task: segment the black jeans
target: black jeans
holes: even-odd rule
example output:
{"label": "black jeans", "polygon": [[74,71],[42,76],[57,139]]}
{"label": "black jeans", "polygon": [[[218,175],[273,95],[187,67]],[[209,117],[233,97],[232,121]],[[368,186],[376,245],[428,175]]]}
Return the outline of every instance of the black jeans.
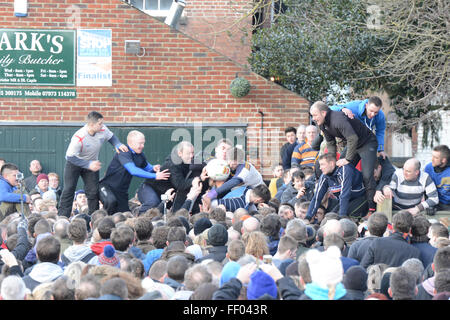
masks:
{"label": "black jeans", "polygon": [[98,194],[99,186],[99,171],[94,172],[88,169],[82,168],[73,164],[66,160],[64,171],[64,186],[59,205],[58,212],[59,215],[69,217],[71,216],[73,202],[77,184],[80,175],[84,183],[84,189],[88,202],[89,214],[100,208],[99,207],[99,198]]}
{"label": "black jeans", "polygon": [[[356,150],[357,152],[356,156],[352,160],[352,164],[356,166],[361,159],[361,161],[363,180],[366,191],[366,198],[368,202],[369,208],[376,208],[375,202],[373,200],[375,194],[376,188],[376,183],[374,175],[375,162],[377,158],[377,154],[378,142],[375,136],[373,135],[366,144]],[[344,158],[346,153],[346,149],[342,152],[340,158]]]}
{"label": "black jeans", "polygon": [[128,194],[113,189],[108,185],[100,182],[99,191],[99,198],[103,205],[103,208],[107,211],[110,216],[117,212],[125,212],[130,211],[128,204]]}

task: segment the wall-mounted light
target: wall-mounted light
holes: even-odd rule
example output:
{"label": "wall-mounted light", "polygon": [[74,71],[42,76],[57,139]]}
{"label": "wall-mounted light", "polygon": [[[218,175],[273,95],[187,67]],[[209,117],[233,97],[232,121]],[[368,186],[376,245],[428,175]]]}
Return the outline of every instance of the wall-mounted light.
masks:
{"label": "wall-mounted light", "polygon": [[174,0],[172,3],[171,7],[167,16],[164,22],[173,28],[176,28],[178,22],[186,5],[186,1],[184,0]]}
{"label": "wall-mounted light", "polygon": [[28,4],[28,0],[14,0],[14,12],[15,16],[20,17],[26,17],[27,15]]}
{"label": "wall-mounted light", "polygon": [[[140,43],[140,40],[125,40],[125,53],[135,55],[140,57],[144,55],[145,55],[145,48],[141,48]],[[142,49],[143,52],[140,56],[141,50]]]}

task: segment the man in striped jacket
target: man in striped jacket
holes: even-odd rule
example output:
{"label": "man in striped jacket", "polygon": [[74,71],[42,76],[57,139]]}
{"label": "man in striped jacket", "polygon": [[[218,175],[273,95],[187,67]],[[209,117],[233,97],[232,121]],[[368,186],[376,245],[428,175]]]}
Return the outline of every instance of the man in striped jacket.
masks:
{"label": "man in striped jacket", "polygon": [[267,203],[271,198],[270,192],[268,188],[265,184],[261,184],[252,189],[248,187],[246,187],[243,193],[240,197],[229,198],[225,199],[215,199],[211,201],[210,198],[206,197],[203,198],[203,211],[206,208],[214,208],[220,205],[225,206],[226,210],[233,212],[239,208],[245,208],[249,212],[257,210],[258,204],[263,203]]}
{"label": "man in striped jacket", "polygon": [[428,208],[431,208],[437,205],[439,201],[438,194],[436,186],[428,174],[420,170],[420,162],[414,158],[409,158],[404,164],[403,169],[397,169],[393,175],[390,184],[385,186],[382,191],[387,198],[393,198],[392,205],[393,210],[400,210],[407,209],[411,214],[415,215]]}

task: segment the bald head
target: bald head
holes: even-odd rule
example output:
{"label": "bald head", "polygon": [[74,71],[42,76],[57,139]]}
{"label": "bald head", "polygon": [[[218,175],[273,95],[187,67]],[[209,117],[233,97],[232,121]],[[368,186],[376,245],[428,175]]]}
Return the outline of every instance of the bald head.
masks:
{"label": "bald head", "polygon": [[145,137],[143,133],[139,131],[135,130],[131,130],[133,131],[130,131],[127,137],[127,143],[130,148],[136,153],[138,154],[142,153],[143,150],[145,145]]}
{"label": "bald head", "polygon": [[416,181],[420,173],[420,165],[421,167],[419,160],[418,160],[414,158],[410,158],[404,163],[403,168],[403,172],[404,176],[407,181]]}
{"label": "bald head", "polygon": [[338,220],[334,219],[330,219],[332,220],[327,221],[325,225],[324,224],[324,229],[323,233],[324,237],[327,235],[332,234],[336,234],[343,237],[344,235],[344,231],[341,224]]}
{"label": "bald head", "polygon": [[258,231],[259,229],[260,224],[258,220],[257,219],[253,217],[250,217],[245,220],[244,220],[242,228],[242,234],[246,232]]}
{"label": "bald head", "polygon": [[312,125],[308,125],[306,128],[306,138],[309,143],[312,143],[317,136],[318,131],[316,126]]}
{"label": "bald head", "polygon": [[327,111],[328,113],[329,108],[325,103],[321,101],[316,101],[310,108],[310,113],[313,119],[317,125],[321,126],[324,122]]}

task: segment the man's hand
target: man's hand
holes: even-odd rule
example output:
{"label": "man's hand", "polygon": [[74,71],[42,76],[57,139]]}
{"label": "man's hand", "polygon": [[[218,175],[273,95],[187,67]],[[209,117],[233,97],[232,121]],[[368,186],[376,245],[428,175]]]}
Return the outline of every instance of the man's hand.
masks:
{"label": "man's hand", "polygon": [[247,284],[250,282],[250,278],[253,273],[257,269],[257,265],[254,263],[248,263],[240,268],[236,276],[237,279],[241,281],[242,284]]}
{"label": "man's hand", "polygon": [[26,232],[28,229],[28,220],[25,218],[21,218],[17,226],[17,228],[21,228],[25,229]]}
{"label": "man's hand", "polygon": [[29,204],[30,202],[31,204],[31,198],[27,193],[25,196],[25,202]]}
{"label": "man's hand", "polygon": [[203,212],[209,212],[211,204],[211,200],[208,196],[202,198],[202,205],[200,205],[200,210]]}
{"label": "man's hand", "polygon": [[101,166],[101,162],[97,160],[93,161],[91,161],[89,165],[89,170],[93,171],[95,172],[100,170],[102,165]]}
{"label": "man's hand", "polygon": [[159,164],[153,166],[153,171],[157,173],[158,172],[160,171],[161,165]]}
{"label": "man's hand", "polygon": [[202,190],[202,185],[199,181],[197,185],[193,185],[190,190],[188,194],[187,195],[187,199],[193,200],[198,197]]}
{"label": "man's hand", "polygon": [[304,187],[303,187],[299,190],[298,191],[296,198],[298,199],[305,195],[306,188]]}
{"label": "man's hand", "polygon": [[2,249],[4,250],[0,250],[0,256],[5,264],[10,267],[18,265],[17,259],[15,257],[8,249]]}
{"label": "man's hand", "polygon": [[201,181],[205,181],[208,177],[209,178],[206,168],[206,166],[205,166],[202,171],[201,175],[200,176]]}
{"label": "man's hand", "polygon": [[382,156],[384,160],[385,158],[386,160],[386,155],[384,151],[379,151],[378,154],[378,156]]}
{"label": "man's hand", "polygon": [[418,214],[420,211],[420,209],[416,206],[407,210],[408,211],[414,216]]}
{"label": "man's hand", "polygon": [[261,264],[260,267],[260,269],[272,277],[275,282],[280,279],[283,278],[283,274],[280,271],[275,265],[271,264]]}
{"label": "man's hand", "polygon": [[352,119],[354,118],[354,115],[351,110],[347,108],[343,108],[341,111],[349,118]]}
{"label": "man's hand", "polygon": [[156,180],[169,180],[167,179],[171,176],[170,175],[169,169],[165,169],[165,170],[157,172],[156,175]]}
{"label": "man's hand", "polygon": [[337,166],[340,167],[341,167],[350,163],[347,159],[343,158],[344,159],[339,159],[336,163]]}
{"label": "man's hand", "polygon": [[375,193],[374,198],[375,199],[373,199],[375,203],[380,204],[386,199],[386,198],[383,193],[382,191],[378,190]]}
{"label": "man's hand", "polygon": [[263,202],[262,202],[258,204],[257,207],[259,209],[264,208],[264,207],[268,208],[271,207],[267,204]]}
{"label": "man's hand", "polygon": [[172,188],[168,189],[165,193],[165,194],[167,197],[168,201],[173,201],[173,200],[175,197],[176,193],[174,188]]}
{"label": "man's hand", "polygon": [[391,188],[388,186],[384,186],[383,189],[383,193],[385,197],[385,198],[390,199],[392,199],[393,195]]}
{"label": "man's hand", "polygon": [[115,148],[117,153],[124,152],[128,152],[129,150],[127,146],[123,144],[121,145],[117,148]]}

